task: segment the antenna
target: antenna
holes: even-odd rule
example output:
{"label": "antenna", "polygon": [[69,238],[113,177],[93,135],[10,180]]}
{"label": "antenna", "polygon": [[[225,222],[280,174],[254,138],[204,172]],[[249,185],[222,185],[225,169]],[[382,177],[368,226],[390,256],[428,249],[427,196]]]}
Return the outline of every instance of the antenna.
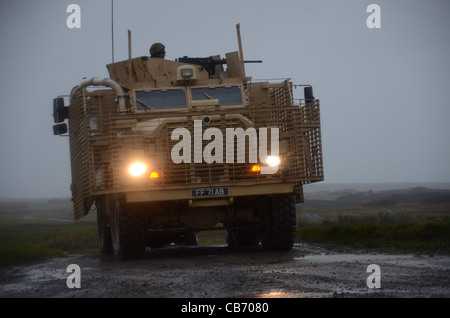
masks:
{"label": "antenna", "polygon": [[240,26],[239,22],[236,26],[237,36],[239,49],[240,61],[240,65],[243,79],[245,80],[245,74],[244,61],[242,45],[241,38],[240,30]]}
{"label": "antenna", "polygon": [[114,63],[114,11],[113,6],[114,8],[113,1],[114,0],[111,0],[111,30],[112,48],[112,63]]}
{"label": "antenna", "polygon": [[132,31],[128,30],[128,58],[129,80],[129,84],[131,87],[132,79],[132,68],[131,55],[132,57],[131,48],[131,32]]}

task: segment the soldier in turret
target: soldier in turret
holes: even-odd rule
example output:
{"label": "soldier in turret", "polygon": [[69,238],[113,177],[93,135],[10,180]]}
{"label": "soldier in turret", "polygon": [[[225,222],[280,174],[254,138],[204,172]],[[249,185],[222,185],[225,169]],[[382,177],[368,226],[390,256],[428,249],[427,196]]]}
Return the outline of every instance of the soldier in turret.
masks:
{"label": "soldier in turret", "polygon": [[164,59],[164,58],[166,54],[165,50],[165,46],[161,43],[155,43],[153,44],[152,44],[149,50],[150,52],[150,56],[153,58],[159,58]]}

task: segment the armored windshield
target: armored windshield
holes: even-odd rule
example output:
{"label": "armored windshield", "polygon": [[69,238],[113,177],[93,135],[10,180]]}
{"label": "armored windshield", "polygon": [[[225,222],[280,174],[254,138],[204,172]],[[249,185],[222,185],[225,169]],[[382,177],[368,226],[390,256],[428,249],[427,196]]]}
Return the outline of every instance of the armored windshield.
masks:
{"label": "armored windshield", "polygon": [[197,101],[195,100],[200,100],[215,99],[219,100],[219,105],[221,106],[238,105],[242,105],[242,97],[241,88],[238,86],[233,86],[229,87],[212,87],[192,88],[192,100]]}
{"label": "armored windshield", "polygon": [[187,106],[185,89],[172,89],[168,90],[154,90],[146,92],[147,91],[136,91],[136,102],[137,110],[159,109],[182,108],[188,107]]}

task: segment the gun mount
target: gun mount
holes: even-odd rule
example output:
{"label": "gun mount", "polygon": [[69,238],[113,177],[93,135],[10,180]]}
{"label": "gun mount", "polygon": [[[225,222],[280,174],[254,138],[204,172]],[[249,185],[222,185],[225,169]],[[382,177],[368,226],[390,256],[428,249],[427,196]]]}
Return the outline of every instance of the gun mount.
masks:
{"label": "gun mount", "polygon": [[[191,57],[185,56],[177,59],[175,60],[179,62],[192,64],[201,66],[207,71],[210,76],[212,76],[216,75],[216,66],[219,65],[223,65],[227,64],[227,59],[221,59],[217,57],[213,57],[213,56],[201,58],[202,57]],[[244,63],[262,63],[262,61],[260,60],[244,60]]]}

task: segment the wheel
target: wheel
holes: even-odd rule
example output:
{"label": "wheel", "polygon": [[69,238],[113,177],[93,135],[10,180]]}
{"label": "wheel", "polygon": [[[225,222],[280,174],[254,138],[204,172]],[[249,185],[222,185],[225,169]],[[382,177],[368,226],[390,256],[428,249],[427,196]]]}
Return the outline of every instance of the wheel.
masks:
{"label": "wheel", "polygon": [[229,248],[230,247],[236,247],[233,232],[233,230],[227,230],[226,228],[225,232],[225,236],[226,242]]}
{"label": "wheel", "polygon": [[125,205],[122,203],[118,195],[110,195],[109,198],[110,209],[111,231],[112,242],[114,254],[117,258],[122,259],[142,258],[145,253],[145,229],[140,215],[136,209]]}
{"label": "wheel", "polygon": [[283,194],[281,195],[275,195],[270,198],[269,222],[264,231],[261,241],[262,245],[265,250],[280,251],[288,251],[292,249],[295,237],[296,221],[296,216],[294,194]]}
{"label": "wheel", "polygon": [[254,232],[250,229],[228,229],[230,230],[225,230],[225,238],[227,243],[229,247],[252,246],[256,246],[259,244],[259,240]]}
{"label": "wheel", "polygon": [[99,248],[101,254],[113,254],[113,248],[111,234],[109,216],[108,210],[106,204],[106,196],[101,196],[95,200],[97,211],[97,224],[98,228]]}
{"label": "wheel", "polygon": [[194,231],[186,231],[184,234],[184,242],[185,246],[198,246],[198,240],[197,233]]}

